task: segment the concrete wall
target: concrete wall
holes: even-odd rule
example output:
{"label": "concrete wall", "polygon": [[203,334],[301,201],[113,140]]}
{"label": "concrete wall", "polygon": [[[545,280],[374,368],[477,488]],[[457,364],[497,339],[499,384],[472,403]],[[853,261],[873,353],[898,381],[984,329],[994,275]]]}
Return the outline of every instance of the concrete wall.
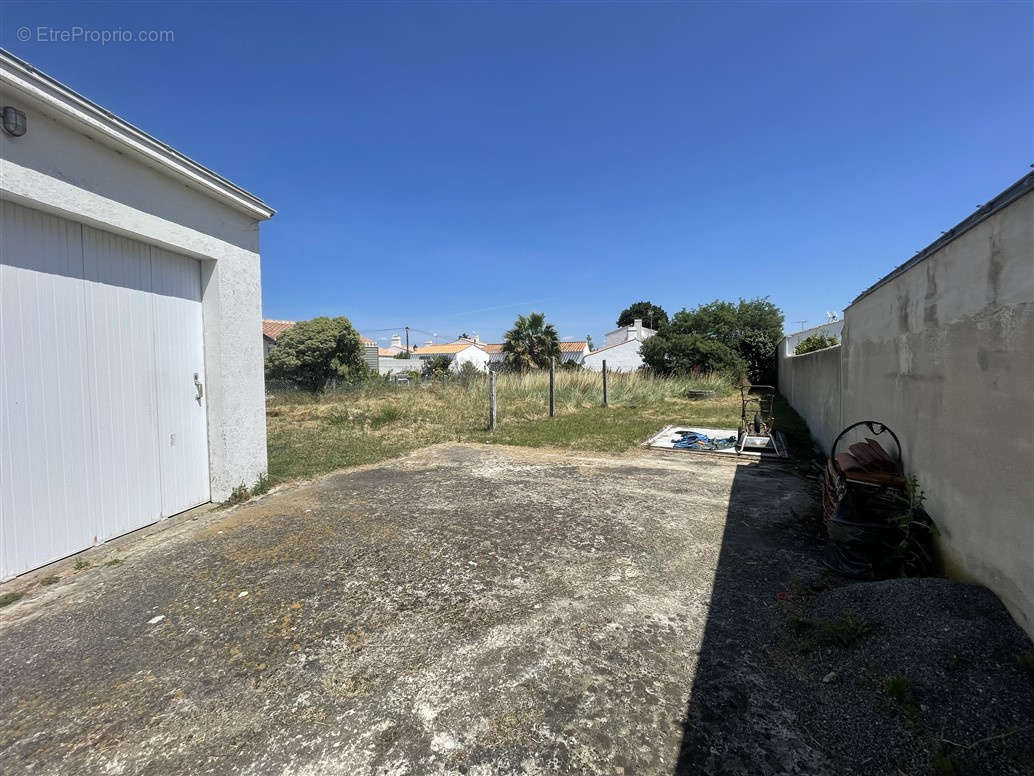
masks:
{"label": "concrete wall", "polygon": [[787,347],[780,348],[778,390],[798,412],[807,423],[813,437],[828,455],[833,440],[843,427],[841,400],[841,346],[836,346],[798,356],[786,354]]}
{"label": "concrete wall", "polygon": [[[1020,625],[1034,636],[1034,297],[1034,192],[1028,192],[966,229],[926,256],[860,297],[846,310],[842,346],[799,358],[781,358],[780,386],[826,450],[833,439],[836,400],[830,397],[837,370],[836,355],[840,355],[840,426],[868,418],[887,422],[901,438],[906,470],[917,476],[927,496],[927,507],[942,533],[940,542],[949,575],[985,584],[1000,596]],[[819,387],[804,387],[812,379]]]}
{"label": "concrete wall", "polygon": [[0,132],[0,194],[11,201],[202,260],[202,282],[209,435],[209,463],[212,499],[224,500],[239,483],[253,484],[266,470],[266,455],[258,220],[191,187],[130,155],[86,136],[77,125],[27,94],[5,84],[1,91],[3,103],[17,106],[28,115],[28,133],[16,139]]}
{"label": "concrete wall", "polygon": [[399,359],[380,356],[378,359],[378,373],[383,376],[390,373],[398,375],[410,371],[420,371],[422,366],[422,362],[415,358],[407,359]]}

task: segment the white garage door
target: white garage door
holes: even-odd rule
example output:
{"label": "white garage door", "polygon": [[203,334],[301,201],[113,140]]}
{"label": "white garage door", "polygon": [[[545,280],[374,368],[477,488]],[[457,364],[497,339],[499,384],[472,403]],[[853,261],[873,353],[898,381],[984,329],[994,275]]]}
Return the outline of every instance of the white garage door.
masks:
{"label": "white garage door", "polygon": [[0,235],[0,578],[17,574],[210,500],[209,487],[199,261],[4,201]]}

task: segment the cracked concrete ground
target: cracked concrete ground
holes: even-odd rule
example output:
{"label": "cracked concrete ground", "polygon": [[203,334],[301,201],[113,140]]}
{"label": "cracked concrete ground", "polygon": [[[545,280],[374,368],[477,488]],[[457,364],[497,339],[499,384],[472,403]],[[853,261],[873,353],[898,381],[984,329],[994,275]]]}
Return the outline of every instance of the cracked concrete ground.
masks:
{"label": "cracked concrete ground", "polygon": [[[1034,761],[1034,693],[1018,659],[1033,647],[989,590],[938,578],[849,584],[824,574],[809,517],[817,507],[815,483],[775,464],[744,464],[699,454],[582,455],[508,447],[449,445],[425,449],[393,462],[344,472],[225,511],[187,516],[86,553],[95,565],[73,573],[67,560],[60,582],[44,587],[26,578],[4,586],[27,596],[0,611],[0,774],[50,774],[633,774],[916,776],[927,773],[1025,775]],[[868,627],[851,646],[795,647],[788,621],[835,622],[850,610]],[[888,676],[901,676],[912,690],[904,708],[880,689]],[[103,566],[114,553],[125,562]]]}
{"label": "cracked concrete ground", "polygon": [[345,472],[201,519],[191,529],[159,534],[129,549],[124,564],[85,570],[37,599],[28,598],[4,610],[0,644],[0,767],[3,773],[263,774],[482,773],[671,773],[675,767],[735,471],[758,472],[755,485],[780,514],[813,498],[804,481],[701,456],[586,456],[517,449],[453,445],[430,448],[393,462]]}

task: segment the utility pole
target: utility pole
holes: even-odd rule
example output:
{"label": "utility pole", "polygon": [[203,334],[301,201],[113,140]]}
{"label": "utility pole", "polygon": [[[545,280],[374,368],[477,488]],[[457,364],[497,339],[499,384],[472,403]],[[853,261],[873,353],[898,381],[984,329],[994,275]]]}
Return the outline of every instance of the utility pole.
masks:
{"label": "utility pole", "polygon": [[796,321],[794,322],[800,324],[800,331],[803,331],[807,322],[807,320],[799,320],[801,321]]}
{"label": "utility pole", "polygon": [[405,326],[406,340],[406,352],[408,358],[410,354],[409,333],[409,325]]}

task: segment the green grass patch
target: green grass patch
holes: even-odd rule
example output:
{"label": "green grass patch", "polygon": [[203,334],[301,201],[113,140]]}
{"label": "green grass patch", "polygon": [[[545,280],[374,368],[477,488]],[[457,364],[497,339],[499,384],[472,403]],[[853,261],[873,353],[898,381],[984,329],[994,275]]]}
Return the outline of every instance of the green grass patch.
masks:
{"label": "green grass patch", "polygon": [[798,617],[791,617],[787,622],[791,648],[798,653],[804,654],[821,647],[830,647],[849,648],[872,631],[867,622],[848,610],[839,618],[810,620]]}
{"label": "green grass patch", "polygon": [[104,563],[104,567],[114,567],[121,564],[125,561],[120,558],[114,558]]}
{"label": "green grass patch", "polygon": [[47,586],[55,584],[60,581],[60,577],[55,575],[52,575],[41,578],[38,583],[42,586]]}
{"label": "green grass patch", "polygon": [[0,607],[4,607],[14,603],[19,600],[25,595],[21,592],[10,592],[0,595]]}
{"label": "green grass patch", "polygon": [[[466,380],[398,385],[375,381],[317,397],[295,393],[272,396],[267,403],[269,485],[396,457],[416,449],[441,442],[473,442],[585,450],[593,452],[623,452],[634,448],[666,424],[737,428],[739,417],[740,397],[723,378],[705,375],[683,378],[655,378],[638,374],[611,374],[608,384],[608,408],[603,408],[601,376],[592,372],[562,370],[556,374],[555,418],[548,417],[548,373],[506,374],[497,376],[497,431],[488,432],[489,404],[487,378],[481,377]],[[714,391],[713,397],[691,398],[692,391]]]}
{"label": "green grass patch", "polygon": [[74,568],[78,571],[87,569],[92,565],[90,561],[83,558],[77,558],[74,564]]}

